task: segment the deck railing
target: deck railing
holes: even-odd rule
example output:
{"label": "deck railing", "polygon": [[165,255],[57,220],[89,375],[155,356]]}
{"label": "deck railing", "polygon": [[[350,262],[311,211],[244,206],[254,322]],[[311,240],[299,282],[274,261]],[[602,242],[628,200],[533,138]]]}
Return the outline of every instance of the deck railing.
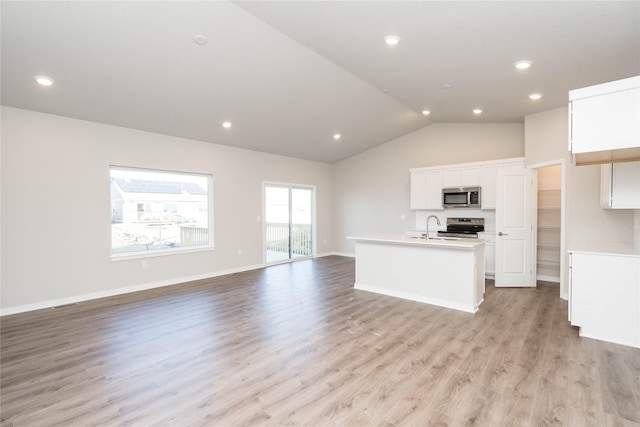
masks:
{"label": "deck railing", "polygon": [[287,253],[289,252],[289,237],[291,237],[291,251],[292,255],[305,256],[312,256],[312,230],[310,224],[291,224],[291,236],[289,236],[289,224],[285,223],[266,223],[266,250]]}
{"label": "deck railing", "polygon": [[180,225],[180,246],[185,247],[207,245],[209,242],[209,232],[208,228],[194,226],[184,225]]}

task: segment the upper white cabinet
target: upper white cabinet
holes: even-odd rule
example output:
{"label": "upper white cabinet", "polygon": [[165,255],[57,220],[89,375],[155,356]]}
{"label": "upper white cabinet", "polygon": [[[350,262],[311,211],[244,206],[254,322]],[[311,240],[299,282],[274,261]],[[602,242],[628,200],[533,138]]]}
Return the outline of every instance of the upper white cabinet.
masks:
{"label": "upper white cabinet", "polygon": [[604,208],[619,209],[640,209],[640,162],[622,162],[624,163],[606,164],[601,165],[601,206]]}
{"label": "upper white cabinet", "polygon": [[412,171],[410,174],[410,209],[415,210],[426,210],[426,197],[427,187],[426,176],[427,170],[419,170],[417,171]]}
{"label": "upper white cabinet", "polygon": [[497,175],[498,170],[503,169],[524,169],[524,159],[512,159],[509,161],[503,162],[505,161],[491,163],[481,166],[480,171],[481,178],[480,182],[481,190],[481,205],[483,210],[491,210],[496,208]]}
{"label": "upper white cabinet", "polygon": [[502,164],[493,164],[491,165],[486,165],[481,168],[481,203],[482,209],[495,209],[496,204],[497,176],[497,171],[503,168]]}
{"label": "upper white cabinet", "polygon": [[569,96],[569,131],[569,150],[575,155],[577,164],[588,164],[609,163],[628,160],[640,160],[640,76],[630,78],[570,91]]}
{"label": "upper white cabinet", "polygon": [[451,167],[444,169],[444,188],[467,186],[479,186],[481,183],[481,170],[480,166],[467,166],[463,167]]}
{"label": "upper white cabinet", "polygon": [[448,168],[444,170],[444,188],[455,187],[460,187],[462,182],[461,175],[461,168],[457,167],[453,168]]}
{"label": "upper white cabinet", "polygon": [[442,198],[443,178],[444,175],[442,171],[437,169],[435,170],[428,170],[426,173],[427,186],[425,198],[426,210],[443,210]]}
{"label": "upper white cabinet", "polygon": [[411,170],[410,209],[415,210],[442,210],[442,194],[444,171],[439,169],[424,169],[420,170]]}
{"label": "upper white cabinet", "polygon": [[495,209],[496,185],[497,170],[504,168],[524,168],[524,158],[519,158],[501,160],[432,167],[411,169],[411,191],[410,209],[415,210],[442,210],[442,189],[447,187],[476,186],[481,186],[481,201],[482,209]]}
{"label": "upper white cabinet", "polygon": [[481,186],[481,169],[478,165],[473,167],[461,167],[461,186]]}

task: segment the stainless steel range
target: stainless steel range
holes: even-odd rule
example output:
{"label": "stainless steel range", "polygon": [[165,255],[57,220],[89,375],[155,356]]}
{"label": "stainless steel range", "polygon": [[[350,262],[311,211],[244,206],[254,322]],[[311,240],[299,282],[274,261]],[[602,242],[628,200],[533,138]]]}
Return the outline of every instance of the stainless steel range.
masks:
{"label": "stainless steel range", "polygon": [[478,238],[477,232],[484,232],[484,218],[447,218],[446,223],[447,227],[446,231],[438,231],[438,236],[471,238]]}

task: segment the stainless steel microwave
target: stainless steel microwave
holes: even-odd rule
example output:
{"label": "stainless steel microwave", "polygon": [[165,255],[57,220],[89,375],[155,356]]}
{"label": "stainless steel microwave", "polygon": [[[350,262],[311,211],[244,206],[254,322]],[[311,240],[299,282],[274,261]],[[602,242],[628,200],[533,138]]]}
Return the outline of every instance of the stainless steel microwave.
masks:
{"label": "stainless steel microwave", "polygon": [[442,191],[443,208],[481,208],[481,187],[455,187],[453,188],[444,188]]}

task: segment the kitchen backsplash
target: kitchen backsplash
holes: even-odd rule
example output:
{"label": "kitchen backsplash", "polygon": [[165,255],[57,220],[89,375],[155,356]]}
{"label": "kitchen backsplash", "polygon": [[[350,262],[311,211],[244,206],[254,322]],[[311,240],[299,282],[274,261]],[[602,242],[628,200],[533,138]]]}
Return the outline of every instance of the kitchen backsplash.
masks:
{"label": "kitchen backsplash", "polygon": [[[460,209],[450,209],[434,211],[415,211],[415,230],[425,230],[426,226],[426,220],[429,215],[435,215],[441,221],[441,226],[436,228],[439,230],[446,230],[446,219],[452,217],[479,218],[485,218],[485,232],[495,232],[495,210],[467,209]],[[435,221],[431,220],[430,229],[436,230]]]}

